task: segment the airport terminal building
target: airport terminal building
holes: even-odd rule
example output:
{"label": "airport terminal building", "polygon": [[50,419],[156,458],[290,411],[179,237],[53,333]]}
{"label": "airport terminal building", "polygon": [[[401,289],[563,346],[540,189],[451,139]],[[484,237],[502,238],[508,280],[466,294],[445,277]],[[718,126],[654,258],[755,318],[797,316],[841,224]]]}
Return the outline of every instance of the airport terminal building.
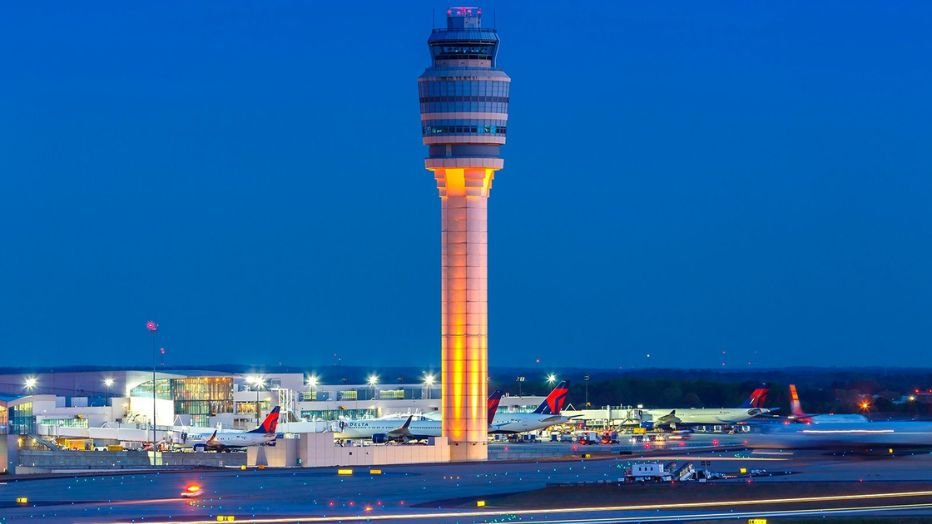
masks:
{"label": "airport terminal building", "polygon": [[[251,430],[274,406],[281,406],[282,422],[335,422],[339,420],[420,414],[429,417],[439,417],[441,384],[323,384],[303,373],[235,374],[196,370],[176,370],[155,373],[153,400],[153,374],[151,370],[127,370],[123,371],[85,371],[0,375],[0,423],[12,435],[54,435],[53,427],[149,427],[153,418],[157,427],[177,426],[220,427]],[[506,397],[500,403],[501,411],[531,411],[544,399],[539,396]]]}

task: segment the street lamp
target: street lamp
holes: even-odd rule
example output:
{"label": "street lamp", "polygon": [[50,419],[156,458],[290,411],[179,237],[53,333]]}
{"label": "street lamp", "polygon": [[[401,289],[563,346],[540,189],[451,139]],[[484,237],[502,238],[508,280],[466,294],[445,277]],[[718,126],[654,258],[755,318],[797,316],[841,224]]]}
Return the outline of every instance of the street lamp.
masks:
{"label": "street lamp", "polygon": [[546,380],[548,384],[552,386],[556,381],[557,379],[556,375],[554,373],[550,373],[549,375],[548,373]]}
{"label": "street lamp", "polygon": [[588,409],[591,405],[589,401],[589,382],[591,377],[588,374],[584,376],[585,390],[585,405]]}
{"label": "street lamp", "polygon": [[107,387],[108,391],[108,395],[110,394],[112,386],[113,386],[115,381],[112,377],[108,377],[104,379],[104,385]]}
{"label": "street lamp", "polygon": [[435,381],[435,376],[431,373],[425,373],[424,378],[424,384],[426,385],[427,393],[427,399],[429,400],[431,397],[431,389]]}
{"label": "street lamp", "polygon": [[319,378],[315,375],[311,374],[308,378],[306,384],[309,389],[311,393],[314,393],[313,397],[309,395],[309,399],[316,400],[316,389],[319,383]]}
{"label": "street lamp", "polygon": [[146,321],[146,329],[152,334],[153,348],[152,384],[152,391],[153,411],[151,423],[152,427],[152,448],[154,453],[156,450],[156,409],[156,372],[158,356],[158,324],[152,320]]}
{"label": "street lamp", "polygon": [[370,387],[372,391],[370,398],[370,401],[375,395],[375,388],[378,383],[379,379],[378,375],[373,373],[367,378],[367,382]]}
{"label": "street lamp", "polygon": [[37,385],[37,378],[31,376],[26,378],[24,382],[24,386],[26,390],[31,392]]}
{"label": "street lamp", "polygon": [[262,387],[264,387],[265,383],[264,379],[260,376],[251,376],[247,378],[248,382],[253,385],[256,392],[256,425],[258,426],[260,422],[260,405],[259,392]]}
{"label": "street lamp", "polygon": [[519,390],[519,397],[523,396],[522,393],[522,386],[526,379],[526,377],[524,376],[517,376],[516,379],[517,384],[518,382]]}

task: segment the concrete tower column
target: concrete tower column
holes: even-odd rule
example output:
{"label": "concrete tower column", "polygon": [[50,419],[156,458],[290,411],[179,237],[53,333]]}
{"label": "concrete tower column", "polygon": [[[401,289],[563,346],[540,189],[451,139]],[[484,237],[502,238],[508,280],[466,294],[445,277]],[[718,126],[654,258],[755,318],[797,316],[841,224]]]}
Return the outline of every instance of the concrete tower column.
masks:
{"label": "concrete tower column", "polygon": [[487,275],[487,205],[494,169],[481,167],[437,168],[433,170],[441,199],[442,322],[441,327],[443,400],[442,413],[444,432],[452,442],[453,460],[481,460],[487,457],[487,364],[488,340]]}

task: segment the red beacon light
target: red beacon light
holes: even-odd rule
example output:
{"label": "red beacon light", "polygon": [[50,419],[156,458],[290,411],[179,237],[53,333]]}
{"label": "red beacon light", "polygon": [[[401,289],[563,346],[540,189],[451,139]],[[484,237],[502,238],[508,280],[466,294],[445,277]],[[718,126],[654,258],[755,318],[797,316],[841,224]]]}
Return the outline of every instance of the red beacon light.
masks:
{"label": "red beacon light", "polygon": [[180,496],[184,498],[193,498],[200,497],[203,493],[202,486],[195,484],[193,484],[186,487],[185,490],[180,493]]}

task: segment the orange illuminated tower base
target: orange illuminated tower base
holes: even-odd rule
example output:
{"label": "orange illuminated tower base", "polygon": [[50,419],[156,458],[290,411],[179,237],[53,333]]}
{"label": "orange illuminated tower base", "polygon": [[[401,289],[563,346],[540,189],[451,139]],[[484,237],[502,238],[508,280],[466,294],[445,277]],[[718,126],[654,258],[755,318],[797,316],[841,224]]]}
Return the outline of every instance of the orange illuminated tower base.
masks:
{"label": "orange illuminated tower base", "polygon": [[487,291],[487,204],[493,177],[500,160],[484,160],[475,163],[494,164],[490,166],[439,167],[435,164],[466,164],[465,159],[443,161],[429,160],[427,166],[435,175],[442,204],[442,414],[443,434],[450,441],[451,461],[483,460],[487,459],[488,422],[487,418],[488,344]]}

